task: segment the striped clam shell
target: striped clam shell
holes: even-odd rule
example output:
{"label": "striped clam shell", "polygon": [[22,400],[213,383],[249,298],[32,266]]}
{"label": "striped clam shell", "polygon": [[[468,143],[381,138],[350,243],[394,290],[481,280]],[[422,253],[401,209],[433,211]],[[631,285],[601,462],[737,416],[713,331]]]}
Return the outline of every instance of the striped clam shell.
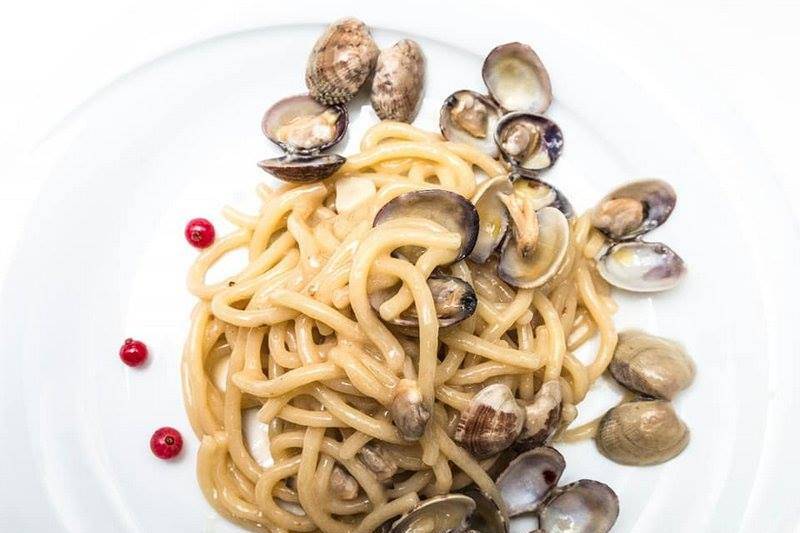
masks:
{"label": "striped clam shell", "polygon": [[329,105],[349,102],[368,79],[374,69],[379,50],[366,25],[356,18],[347,18],[333,23],[317,41],[309,57],[306,72],[306,83],[312,97],[321,103]]}
{"label": "striped clam shell", "polygon": [[515,398],[513,393],[507,385],[497,383],[485,387],[472,398],[469,408],[463,412],[458,422],[454,436],[456,441],[469,451],[476,458],[481,459],[490,457],[510,447],[521,433],[525,417],[525,410]]}

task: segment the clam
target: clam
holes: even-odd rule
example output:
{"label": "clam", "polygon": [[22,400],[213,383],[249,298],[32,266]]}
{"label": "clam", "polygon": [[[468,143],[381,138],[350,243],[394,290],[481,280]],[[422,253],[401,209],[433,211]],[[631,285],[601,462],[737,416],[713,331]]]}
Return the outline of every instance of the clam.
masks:
{"label": "clam", "polygon": [[556,450],[550,447],[537,447],[521,454],[509,464],[497,479],[497,486],[507,507],[508,513],[511,517],[527,512],[536,510],[541,503],[558,483],[566,465],[564,457]]}
{"label": "clam", "polygon": [[372,73],[379,53],[378,48],[365,24],[354,18],[346,18],[332,24],[316,42],[309,57],[306,70],[306,83],[312,98],[324,104],[340,104],[350,101]]}
{"label": "clam", "polygon": [[584,479],[555,489],[538,510],[539,528],[542,533],[607,533],[613,526],[619,514],[619,501],[617,496],[611,488],[604,484],[596,481]]}
{"label": "clam", "polygon": [[379,118],[383,120],[392,120],[410,123],[416,115],[422,98],[425,64],[424,56],[418,43],[409,39],[404,39],[381,52],[377,59],[375,74],[372,84],[371,103]]}
{"label": "clam", "polygon": [[[477,297],[474,290],[470,284],[453,276],[435,274],[428,278],[427,282],[432,294],[440,327],[448,327],[463,321],[475,312],[477,305]],[[389,321],[390,324],[403,327],[418,327],[419,325],[415,306],[412,305],[397,317]],[[370,294],[370,303],[377,312],[383,302],[397,292],[398,287],[393,287],[388,289],[375,291]]]}
{"label": "clam", "polygon": [[516,41],[495,47],[485,59],[482,71],[483,79],[490,94],[501,107],[508,111],[525,111],[540,114],[547,110],[552,100],[552,90],[549,76],[539,57],[530,46]]}
{"label": "clam", "polygon": [[[425,189],[402,194],[388,202],[379,210],[374,219],[373,227],[394,219],[407,217],[428,219],[461,236],[461,245],[453,262],[459,261],[468,255],[472,250],[476,242],[478,230],[478,214],[473,204],[459,194],[439,189]],[[422,252],[421,248],[413,246],[404,246],[398,251],[408,259],[415,262]]]}
{"label": "clam", "polygon": [[677,393],[690,385],[694,378],[695,366],[683,348],[676,342],[639,331],[633,330],[620,333],[618,343],[612,360],[609,366],[610,372],[619,383],[631,390],[652,397],[670,401]]}
{"label": "clam", "polygon": [[464,491],[464,494],[468,496],[474,501],[476,506],[475,510],[468,519],[468,531],[473,531],[481,533],[508,533],[509,529],[509,524],[508,519],[493,500],[481,491],[474,489]]}
{"label": "clam", "polygon": [[424,432],[431,415],[430,410],[424,405],[417,381],[410,379],[401,379],[395,389],[395,394],[389,409],[394,423],[405,439],[413,441],[419,440]]}
{"label": "clam", "polygon": [[394,533],[444,533],[454,531],[463,531],[467,526],[467,520],[476,508],[475,500],[464,494],[448,494],[434,497],[425,500],[418,505],[414,509],[394,523],[389,532]]}
{"label": "clam", "polygon": [[635,292],[656,292],[673,288],[681,281],[686,272],[686,267],[682,258],[664,243],[636,241],[627,241],[614,244],[597,261],[598,271],[603,278],[611,284],[622,289]]}
{"label": "clam", "polygon": [[642,400],[623,404],[609,410],[601,419],[596,437],[596,444],[601,453],[617,463],[629,465],[649,465],[662,463],[680,454],[687,447],[690,437],[690,431],[675,412],[670,402],[662,400]]}
{"label": "clam", "polygon": [[527,173],[541,171],[551,167],[557,160],[561,154],[564,142],[562,132],[558,125],[545,117],[529,113],[517,112],[505,115],[497,124],[495,132],[495,141],[503,158],[521,173]]}
{"label": "clam", "polygon": [[551,380],[542,384],[541,388],[536,393],[531,403],[525,407],[526,415],[523,430],[515,444],[515,449],[526,450],[541,446],[549,441],[559,426],[561,414],[562,397],[561,386],[558,380]]}
{"label": "clam", "polygon": [[474,91],[460,90],[450,95],[445,101],[440,111],[440,118],[439,125],[443,136],[450,141],[468,144],[478,149],[492,157],[497,157],[499,152],[493,136],[502,112],[491,99]]}
{"label": "clam", "polygon": [[675,206],[677,198],[674,189],[667,183],[661,180],[649,179],[630,183],[615,190],[602,199],[595,209],[592,218],[592,222],[595,227],[613,240],[629,240],[650,231],[664,223],[669,217]]}
{"label": "clam", "polygon": [[[498,264],[498,274],[501,279],[518,288],[536,288],[546,283],[556,274],[564,259],[569,245],[569,224],[563,213],[554,207],[544,207],[535,213],[535,224],[528,227],[520,227],[515,223],[515,232],[502,244],[500,260]],[[518,245],[518,235],[524,235],[527,246]],[[535,233],[535,238],[527,236]]]}
{"label": "clam", "polygon": [[529,198],[537,210],[546,206],[554,207],[561,211],[568,219],[574,218],[575,214],[572,205],[563,193],[551,185],[537,179],[521,174],[512,174],[511,177],[513,184],[513,191],[516,196],[524,198]]}
{"label": "clam", "polygon": [[276,158],[259,161],[258,166],[267,172],[284,181],[300,183],[307,183],[319,181],[332,175],[345,163],[346,159],[338,154],[306,155],[289,154]]}
{"label": "clam", "polygon": [[498,194],[511,194],[513,191],[512,184],[506,176],[498,176],[483,183],[476,192],[472,200],[474,204],[479,217],[479,227],[475,245],[469,257],[473,262],[484,263],[499,246],[506,234],[509,224],[508,213]]}
{"label": "clam", "polygon": [[332,469],[329,483],[329,487],[332,495],[339,499],[346,500],[351,500],[357,497],[360,487],[358,481],[344,469],[337,464]]}
{"label": "clam", "polygon": [[287,153],[312,154],[329,148],[341,140],[347,128],[348,122],[348,114],[344,107],[337,105],[327,106],[320,104],[308,95],[299,95],[280,100],[266,111],[262,120],[262,131],[269,139]]}
{"label": "clam", "polygon": [[471,399],[468,409],[461,414],[454,436],[455,440],[471,453],[475,457],[479,459],[487,458],[504,450],[513,444],[522,430],[525,413],[524,408],[518,403],[509,387],[503,384],[492,384],[482,389]]}
{"label": "clam", "polygon": [[388,481],[397,471],[397,465],[394,461],[377,442],[369,442],[362,447],[357,453],[360,460],[376,477],[380,481]]}

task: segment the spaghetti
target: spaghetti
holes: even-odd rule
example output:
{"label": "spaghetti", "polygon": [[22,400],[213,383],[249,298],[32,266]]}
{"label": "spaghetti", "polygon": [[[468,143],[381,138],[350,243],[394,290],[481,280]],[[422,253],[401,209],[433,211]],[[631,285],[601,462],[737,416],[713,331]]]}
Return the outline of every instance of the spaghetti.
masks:
{"label": "spaghetti", "polygon": [[[279,532],[369,533],[432,495],[447,493],[473,483],[492,497],[498,494],[488,470],[498,457],[478,460],[454,441],[455,422],[477,392],[489,384],[505,383],[521,401],[529,401],[545,381],[558,380],[563,391],[562,429],[575,418],[576,406],[608,365],[618,339],[610,316],[615,308],[608,285],[597,275],[593,258],[604,241],[586,214],[570,220],[570,245],[562,266],[551,282],[537,289],[516,289],[501,281],[489,268],[464,260],[444,268],[473,285],[478,299],[475,315],[453,327],[440,329],[427,279],[435,269],[452,261],[460,237],[431,221],[402,218],[373,228],[372,222],[380,207],[405,192],[441,188],[471,199],[481,176],[507,175],[506,167],[472,147],[451,142],[403,123],[383,122],[367,131],[358,154],[351,156],[335,175],[318,183],[258,188],[263,203],[258,215],[250,216],[226,207],[224,214],[238,229],[202,252],[188,274],[188,288],[198,299],[183,357],[182,372],[186,410],[200,442],[196,473],[205,498],[222,515],[248,528]],[[419,440],[407,440],[392,420],[389,409],[399,387],[414,382],[432,413]],[[249,452],[242,429],[243,411],[259,408],[259,419],[267,425],[273,465],[261,466]],[[207,283],[205,274],[222,257],[238,249],[248,250],[249,262],[240,272],[218,283]],[[337,185],[353,176],[372,183],[362,201],[346,210],[337,210]],[[419,321],[418,336],[407,336],[385,324],[411,306]],[[596,334],[600,340],[595,360],[585,366],[573,352]],[[376,311],[370,303],[370,293],[401,283],[402,289]],[[427,250],[415,263],[392,257],[392,251],[408,244]],[[221,363],[228,366],[224,386],[217,385],[212,374]]]}

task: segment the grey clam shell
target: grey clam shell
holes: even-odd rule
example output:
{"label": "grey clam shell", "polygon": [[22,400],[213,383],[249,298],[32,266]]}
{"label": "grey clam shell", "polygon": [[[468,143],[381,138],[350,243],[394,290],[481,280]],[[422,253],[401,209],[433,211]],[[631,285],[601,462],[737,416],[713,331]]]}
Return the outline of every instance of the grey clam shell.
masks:
{"label": "grey clam shell", "polygon": [[284,181],[298,183],[310,183],[320,181],[334,174],[346,161],[345,157],[335,154],[313,155],[309,156],[291,154],[261,161],[257,164],[261,169]]}
{"label": "grey clam shell", "polygon": [[372,83],[371,100],[372,106],[379,118],[383,120],[391,120],[410,123],[416,115],[422,99],[425,69],[425,60],[421,47],[414,40],[404,39],[381,52],[377,59],[375,74]]}
{"label": "grey clam shell", "polygon": [[609,370],[616,380],[630,390],[655,398],[670,400],[679,392],[689,386],[693,380],[695,372],[694,364],[682,347],[676,342],[639,331],[632,330],[620,333],[618,342]]}
{"label": "grey clam shell", "polygon": [[525,111],[540,114],[547,110],[552,100],[552,90],[549,76],[540,58],[529,45],[517,42],[512,42],[494,48],[485,59],[482,71],[484,81],[490,94],[501,107],[508,111]]}
{"label": "grey clam shell", "polygon": [[690,433],[688,428],[675,412],[671,403],[663,400],[642,400],[623,404],[609,410],[601,419],[596,437],[596,444],[601,453],[617,463],[629,465],[649,465],[662,463],[680,454],[689,443]]}

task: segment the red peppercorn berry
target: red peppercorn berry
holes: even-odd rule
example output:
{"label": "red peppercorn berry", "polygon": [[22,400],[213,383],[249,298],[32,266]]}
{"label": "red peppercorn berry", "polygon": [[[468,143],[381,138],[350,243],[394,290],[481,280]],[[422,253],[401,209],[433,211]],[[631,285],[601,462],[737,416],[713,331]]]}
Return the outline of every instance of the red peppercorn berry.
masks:
{"label": "red peppercorn berry", "polygon": [[182,437],[179,431],[170,427],[163,427],[156,430],[153,434],[150,440],[150,447],[153,454],[158,458],[166,460],[171,459],[178,455],[182,449],[183,443]]}
{"label": "red peppercorn berry", "polygon": [[185,228],[185,239],[193,246],[200,249],[206,248],[214,242],[215,236],[215,230],[213,224],[208,220],[204,218],[196,218],[189,221]]}
{"label": "red peppercorn berry", "polygon": [[148,350],[146,346],[143,342],[129,338],[124,341],[124,342],[119,351],[119,358],[127,365],[133,367],[140,366],[146,359],[148,355]]}

